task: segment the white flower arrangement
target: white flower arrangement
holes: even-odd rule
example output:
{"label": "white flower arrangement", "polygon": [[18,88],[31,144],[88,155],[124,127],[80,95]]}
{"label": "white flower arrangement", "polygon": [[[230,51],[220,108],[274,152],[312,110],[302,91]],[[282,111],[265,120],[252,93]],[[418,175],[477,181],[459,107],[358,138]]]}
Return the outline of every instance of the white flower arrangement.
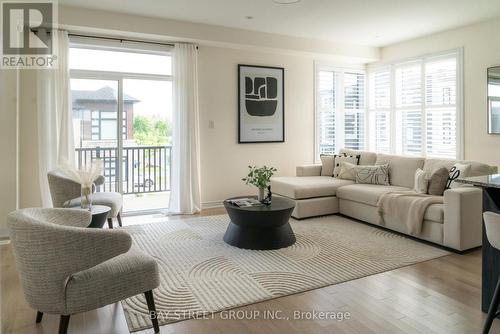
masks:
{"label": "white flower arrangement", "polygon": [[63,162],[60,167],[62,172],[69,178],[74,181],[83,185],[91,185],[103,172],[103,163],[101,159],[95,159],[92,163],[84,165],[79,169],[74,167],[67,161]]}
{"label": "white flower arrangement", "polygon": [[63,162],[60,167],[62,173],[75,182],[79,183],[81,186],[81,204],[82,208],[88,208],[90,211],[91,203],[91,197],[93,189],[93,184],[96,179],[102,174],[103,170],[103,163],[101,159],[97,159],[89,164],[85,164],[79,169],[74,167],[67,161]]}

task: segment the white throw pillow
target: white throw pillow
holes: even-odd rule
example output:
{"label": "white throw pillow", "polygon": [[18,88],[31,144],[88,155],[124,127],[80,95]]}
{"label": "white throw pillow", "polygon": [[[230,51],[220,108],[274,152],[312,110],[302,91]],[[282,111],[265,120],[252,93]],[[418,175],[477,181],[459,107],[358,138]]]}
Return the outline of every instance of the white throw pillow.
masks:
{"label": "white throw pillow", "polygon": [[321,172],[321,176],[331,176],[333,175],[334,165],[335,155],[329,155],[321,154],[320,157],[322,164]]}
{"label": "white throw pillow", "polygon": [[428,187],[428,182],[429,178],[426,172],[425,172],[420,168],[416,170],[415,174],[414,191],[418,193],[425,194],[427,193]]}
{"label": "white throw pillow", "polygon": [[390,185],[389,178],[389,164],[383,164],[382,165],[368,166],[356,166],[356,183],[386,185]]}
{"label": "white throw pillow", "polygon": [[460,183],[453,181],[458,178],[463,178],[468,176],[470,172],[471,168],[471,164],[456,163],[450,168],[447,184],[446,189],[456,188],[462,186]]}
{"label": "white throw pillow", "polygon": [[360,155],[336,155],[335,158],[334,164],[333,177],[337,178],[339,174],[340,168],[340,163],[342,162],[346,162],[350,163],[354,165],[358,165],[360,157]]}
{"label": "white throw pillow", "polygon": [[352,180],[355,181],[356,179],[356,165],[345,161],[341,161],[340,163],[340,167],[339,172],[337,177],[340,179]]}

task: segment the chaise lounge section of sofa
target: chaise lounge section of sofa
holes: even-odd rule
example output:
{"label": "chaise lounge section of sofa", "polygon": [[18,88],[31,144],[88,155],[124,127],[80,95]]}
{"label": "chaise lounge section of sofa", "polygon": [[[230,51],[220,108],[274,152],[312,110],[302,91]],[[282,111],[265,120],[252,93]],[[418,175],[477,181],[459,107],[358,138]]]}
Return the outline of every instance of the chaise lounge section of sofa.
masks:
{"label": "chaise lounge section of sofa", "polygon": [[[312,165],[298,166],[294,177],[272,177],[271,182],[273,193],[294,200],[296,204],[292,216],[297,219],[302,219],[312,217],[339,213],[371,224],[378,225],[377,203],[380,196],[388,192],[413,189],[415,172],[419,168],[430,174],[439,168],[444,167],[449,169],[457,162],[467,163],[471,165],[469,176],[476,176],[495,173],[497,168],[480,162],[443,159],[430,159],[395,155],[379,154],[371,152],[343,149],[339,154],[360,155],[359,165],[374,165],[389,164],[390,185],[357,184],[353,181],[335,178],[328,176],[321,176],[322,165]],[[421,232],[415,237],[428,241],[459,251],[465,250],[481,246],[482,242],[482,190],[477,188],[465,186],[446,190],[443,195],[443,204],[433,204],[428,207],[425,213]],[[408,234],[407,227],[404,222],[389,219],[385,219],[384,227],[401,233]]]}

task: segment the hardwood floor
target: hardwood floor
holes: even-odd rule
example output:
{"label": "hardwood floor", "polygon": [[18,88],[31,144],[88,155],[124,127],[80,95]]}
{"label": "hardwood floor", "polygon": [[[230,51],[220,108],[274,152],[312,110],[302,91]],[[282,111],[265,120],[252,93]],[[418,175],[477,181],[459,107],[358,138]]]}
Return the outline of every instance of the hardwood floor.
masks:
{"label": "hardwood floor", "polygon": [[[213,319],[188,320],[161,327],[161,333],[288,333],[424,333],[480,333],[485,316],[480,310],[481,266],[481,250],[477,250],[463,255],[456,254],[344,283],[242,307],[235,310],[240,312],[215,314]],[[1,333],[6,334],[56,333],[59,321],[57,316],[45,314],[41,324],[35,324],[36,311],[31,309],[24,300],[15,268],[11,245],[1,245],[0,250],[0,311]],[[88,333],[128,333],[128,329],[120,302],[97,310],[72,316],[69,327],[69,333],[79,334]],[[301,316],[312,316],[314,312],[329,312],[329,316],[350,315],[350,320],[294,319],[294,314],[301,311],[306,313]],[[157,216],[124,217],[124,226],[166,218]],[[231,319],[251,312],[258,313],[257,319]],[[221,209],[205,210],[201,215],[223,214]],[[500,333],[500,320],[495,320],[491,333]],[[137,333],[154,333],[152,329]],[[168,218],[181,219],[182,215]],[[281,319],[268,319],[273,315]],[[289,317],[287,321],[280,318]],[[273,314],[268,311],[278,311]]]}

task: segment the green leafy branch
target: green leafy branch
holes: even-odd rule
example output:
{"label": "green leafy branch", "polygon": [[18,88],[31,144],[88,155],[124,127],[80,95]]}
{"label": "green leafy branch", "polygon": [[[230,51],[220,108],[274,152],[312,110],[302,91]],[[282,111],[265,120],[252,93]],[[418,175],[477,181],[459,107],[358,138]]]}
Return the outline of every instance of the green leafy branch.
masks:
{"label": "green leafy branch", "polygon": [[259,168],[255,166],[248,166],[249,170],[248,175],[244,178],[242,178],[246,185],[252,185],[258,188],[265,188],[270,184],[270,179],[274,174],[277,170],[277,168],[264,166]]}

